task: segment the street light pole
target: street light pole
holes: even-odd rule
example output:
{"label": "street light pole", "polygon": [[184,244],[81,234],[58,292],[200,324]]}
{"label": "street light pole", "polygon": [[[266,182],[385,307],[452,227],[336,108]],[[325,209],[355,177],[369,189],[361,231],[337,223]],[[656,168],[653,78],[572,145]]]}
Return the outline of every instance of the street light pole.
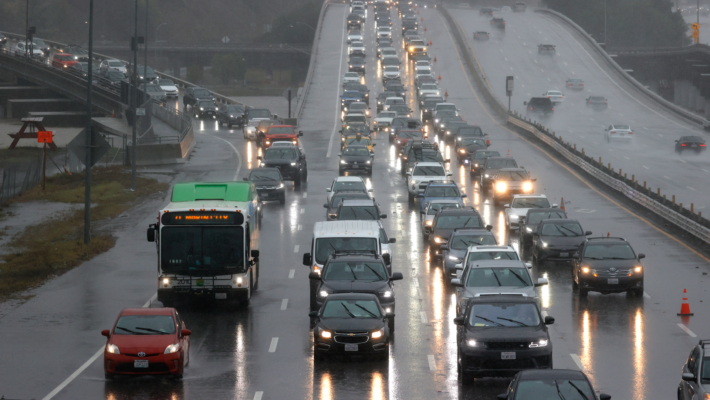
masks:
{"label": "street light pole", "polygon": [[138,39],[137,35],[138,29],[138,0],[135,0],[134,31],[134,36],[132,40],[133,62],[132,80],[133,80],[131,100],[133,104],[132,148],[132,152],[131,156],[132,162],[132,183],[131,190],[136,191],[136,162],[137,140],[137,119],[138,121],[137,112],[137,100],[138,96],[137,89],[137,53]]}
{"label": "street light pole", "polygon": [[25,46],[26,58],[28,55],[28,49],[29,29],[29,0],[26,0],[26,35]]}
{"label": "street light pole", "polygon": [[155,40],[157,46],[158,40],[158,30],[163,26],[167,24],[166,22],[162,23],[156,28],[156,33]]}
{"label": "street light pole", "polygon": [[607,0],[604,0],[604,40],[605,48],[608,49],[607,40]]}
{"label": "street light pole", "polygon": [[86,133],[85,172],[85,199],[84,222],[84,244],[88,245],[91,239],[90,232],[91,206],[91,179],[92,141],[92,91],[93,87],[92,83],[93,79],[93,16],[94,0],[90,0],[89,7],[89,30],[88,53],[89,58],[87,76],[87,119],[85,131]]}
{"label": "street light pole", "polygon": [[145,5],[145,27],[144,50],[144,73],[143,78],[146,85],[148,84],[147,79],[147,71],[148,49],[148,31],[149,9],[149,4],[148,0],[146,0]]}

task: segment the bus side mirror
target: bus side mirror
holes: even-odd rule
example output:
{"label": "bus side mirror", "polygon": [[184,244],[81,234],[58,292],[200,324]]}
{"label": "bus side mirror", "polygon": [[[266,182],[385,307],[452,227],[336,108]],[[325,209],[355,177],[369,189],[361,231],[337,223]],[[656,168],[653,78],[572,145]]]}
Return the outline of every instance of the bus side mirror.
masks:
{"label": "bus side mirror", "polygon": [[303,256],[303,265],[309,266],[310,267],[312,262],[312,258],[310,253],[304,253]]}
{"label": "bus side mirror", "polygon": [[258,250],[251,250],[251,257],[257,259],[258,259],[260,255],[260,251]]}
{"label": "bus side mirror", "polygon": [[152,242],[156,241],[155,240],[156,226],[155,224],[151,224],[148,229],[147,232],[147,241]]}

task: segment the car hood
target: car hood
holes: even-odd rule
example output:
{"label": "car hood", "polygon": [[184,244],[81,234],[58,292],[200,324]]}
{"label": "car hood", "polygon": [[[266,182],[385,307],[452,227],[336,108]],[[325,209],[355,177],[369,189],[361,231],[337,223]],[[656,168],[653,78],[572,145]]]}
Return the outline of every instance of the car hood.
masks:
{"label": "car hood", "polygon": [[119,347],[120,354],[144,352],[148,354],[157,353],[162,354],[167,346],[171,344],[177,343],[176,335],[172,334],[162,335],[117,335],[115,334],[110,337],[109,342]]}
{"label": "car hood", "polygon": [[389,283],[386,281],[377,282],[365,281],[322,281],[322,285],[320,290],[329,290],[337,292],[354,292],[371,293],[388,290],[390,289]]}
{"label": "car hood", "polygon": [[591,263],[592,261],[593,263],[590,267],[594,269],[624,268],[624,269],[628,268],[632,268],[640,263],[634,259],[630,260],[587,260]]}
{"label": "car hood", "polygon": [[266,165],[271,165],[275,166],[282,165],[290,165],[290,163],[295,162],[297,161],[294,159],[276,159],[274,160],[262,160],[262,162]]}
{"label": "car hood", "polygon": [[462,250],[452,249],[451,248],[448,250],[448,254],[451,256],[458,257],[456,258],[462,259],[464,256],[466,252],[466,250]]}
{"label": "car hood", "polygon": [[325,318],[320,320],[319,324],[321,328],[332,331],[346,332],[351,331],[357,332],[358,331],[375,331],[384,327],[384,323],[382,319],[376,318]]}
{"label": "car hood", "polygon": [[475,339],[482,342],[489,341],[528,341],[530,342],[537,341],[543,338],[547,339],[549,337],[543,325],[533,327],[517,327],[513,326],[480,328],[467,326],[466,329],[466,337]]}
{"label": "car hood", "polygon": [[[583,242],[584,242],[587,237],[583,235],[581,236],[570,237],[550,236],[540,236],[540,239],[548,243],[548,247],[563,247],[567,248],[572,247],[576,248]],[[624,261],[622,260],[612,260],[615,261]]]}
{"label": "car hood", "polygon": [[253,180],[255,181],[251,181],[254,185],[258,187],[263,186],[275,186],[275,187],[279,186],[282,182],[283,181],[269,180]]}
{"label": "car hood", "polygon": [[375,120],[378,124],[383,123],[391,124],[393,118],[375,118]]}
{"label": "car hood", "polygon": [[366,156],[348,155],[344,155],[340,157],[342,158],[341,159],[347,162],[365,162],[370,160],[370,156]]}
{"label": "car hood", "polygon": [[[448,178],[445,176],[412,176],[411,179],[417,182],[424,182],[443,181],[448,181]],[[401,139],[402,141],[406,143],[405,140],[409,140],[407,139]],[[440,198],[435,198],[438,199]]]}
{"label": "car hood", "polygon": [[471,298],[478,294],[523,294],[529,297],[538,297],[537,293],[534,286],[521,287],[505,286],[494,286],[490,287],[465,287],[462,293],[462,298]]}

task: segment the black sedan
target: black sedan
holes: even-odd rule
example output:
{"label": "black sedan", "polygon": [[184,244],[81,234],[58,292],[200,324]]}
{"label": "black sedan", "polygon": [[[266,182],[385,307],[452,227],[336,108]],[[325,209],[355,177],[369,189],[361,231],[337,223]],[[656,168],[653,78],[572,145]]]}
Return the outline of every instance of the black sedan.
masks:
{"label": "black sedan", "polygon": [[513,295],[488,295],[470,299],[461,316],[454,318],[454,322],[457,326],[457,350],[458,370],[461,381],[465,384],[472,383],[473,378],[492,376],[496,377],[513,376],[520,371],[528,369],[551,369],[553,364],[552,355],[552,346],[547,326],[554,323],[554,318],[550,316],[542,317],[537,300],[533,298]]}
{"label": "black sedan", "polygon": [[685,150],[691,150],[700,153],[706,149],[706,144],[704,138],[697,136],[682,136],[681,138],[675,141],[675,152],[681,153]]}
{"label": "black sedan", "polygon": [[282,205],[285,204],[285,186],[281,174],[277,168],[255,168],[252,169],[248,178],[244,178],[244,180],[252,182],[255,186],[260,199],[261,201],[274,200],[278,200]]}
{"label": "black sedan", "polygon": [[560,208],[533,208],[528,210],[526,215],[520,219],[520,238],[521,246],[523,249],[531,245],[532,243],[533,232],[537,232],[538,225],[542,220],[553,219],[566,219],[567,217],[566,211]]}
{"label": "black sedan", "polygon": [[581,243],[585,241],[587,236],[593,233],[590,231],[584,231],[578,221],[571,219],[552,219],[539,221],[536,231],[532,232],[532,238],[533,246],[532,250],[533,264],[541,264],[548,260],[558,260],[567,261],[572,260],[574,255]]}
{"label": "black sedan", "polygon": [[365,293],[330,294],[320,310],[308,313],[316,322],[313,332],[314,336],[314,358],[319,361],[324,355],[341,354],[374,356],[388,361],[390,336],[388,321],[394,318],[394,314],[386,314],[376,295]]}
{"label": "black sedan", "polygon": [[[591,383],[587,377],[583,372],[576,370],[553,369],[545,370],[531,370],[522,371],[518,373],[510,384],[507,392],[499,395],[497,399],[504,400],[524,400],[532,398],[539,399],[596,399],[595,391]],[[597,396],[599,400],[609,400],[612,398],[607,394],[601,393]]]}
{"label": "black sedan", "polygon": [[235,125],[241,128],[244,123],[244,117],[245,107],[240,105],[232,104],[221,104],[217,113],[217,119],[220,126],[225,123],[230,130],[233,125]]}
{"label": "black sedan", "polygon": [[198,100],[195,104],[193,108],[195,118],[200,118],[198,119],[206,118],[217,119],[217,107],[212,100]]}
{"label": "black sedan", "polygon": [[339,164],[339,176],[342,176],[346,172],[363,172],[368,175],[372,175],[373,154],[368,149],[368,147],[363,145],[349,145],[344,148],[342,153],[339,154],[340,159]]}
{"label": "black sedan", "polygon": [[456,155],[459,163],[470,164],[470,161],[473,154],[480,150],[486,150],[488,147],[484,138],[467,137],[463,137],[455,142],[456,146]]}

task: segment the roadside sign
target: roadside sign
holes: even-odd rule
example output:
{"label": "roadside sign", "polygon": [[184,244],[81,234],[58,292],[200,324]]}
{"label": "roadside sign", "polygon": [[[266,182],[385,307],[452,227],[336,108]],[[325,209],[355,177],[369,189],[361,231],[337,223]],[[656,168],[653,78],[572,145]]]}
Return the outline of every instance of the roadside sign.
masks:
{"label": "roadside sign", "polygon": [[225,36],[221,39],[222,43],[226,44],[229,43],[230,39],[228,36]]}
{"label": "roadside sign", "polygon": [[511,96],[514,88],[514,76],[507,76],[506,79],[506,88],[507,96]]}
{"label": "roadside sign", "polygon": [[[95,165],[98,160],[105,155],[107,151],[112,147],[110,145],[99,132],[92,127],[91,134],[91,141],[92,145],[91,158],[91,166]],[[86,157],[86,129],[84,129],[67,145],[68,149],[83,163],[85,163]]]}
{"label": "roadside sign", "polygon": [[53,143],[53,132],[51,131],[39,131],[37,132],[38,138],[38,143]]}
{"label": "roadside sign", "polygon": [[145,108],[136,108],[136,116],[145,116]]}

